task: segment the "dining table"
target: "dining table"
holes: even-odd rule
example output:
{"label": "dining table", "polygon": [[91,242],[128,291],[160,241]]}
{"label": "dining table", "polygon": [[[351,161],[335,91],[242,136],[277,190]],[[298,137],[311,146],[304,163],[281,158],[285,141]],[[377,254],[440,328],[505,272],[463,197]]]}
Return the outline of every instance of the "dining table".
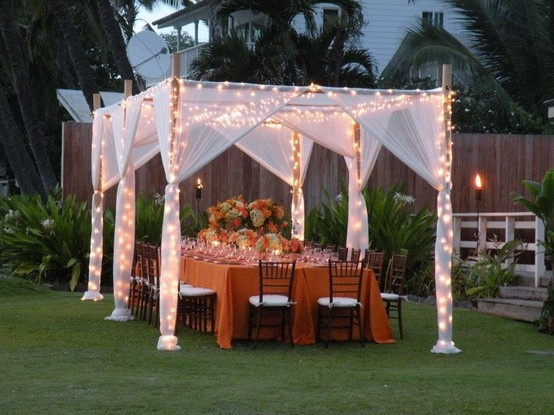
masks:
{"label": "dining table", "polygon": [[[189,255],[181,255],[180,282],[215,290],[217,295],[215,326],[214,331],[218,345],[224,349],[231,349],[233,340],[243,340],[248,338],[249,297],[259,293],[258,263],[242,263],[216,260],[212,258],[200,258]],[[317,313],[317,298],[329,296],[329,278],[327,265],[319,265],[296,262],[292,291],[292,310],[293,340],[295,345],[308,345],[316,343]],[[383,344],[394,343],[391,326],[381,299],[379,287],[372,270],[364,268],[361,299],[362,307],[362,321],[365,340]],[[265,327],[260,334],[260,339],[279,338],[279,330]],[[332,330],[330,339],[338,341],[348,339],[348,333],[343,330]],[[360,340],[355,330],[354,339]]]}

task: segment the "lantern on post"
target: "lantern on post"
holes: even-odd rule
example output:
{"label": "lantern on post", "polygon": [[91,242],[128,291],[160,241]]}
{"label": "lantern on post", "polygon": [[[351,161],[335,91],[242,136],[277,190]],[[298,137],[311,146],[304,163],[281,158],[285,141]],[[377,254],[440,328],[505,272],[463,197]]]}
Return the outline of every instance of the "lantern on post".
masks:
{"label": "lantern on post", "polygon": [[196,204],[197,212],[199,212],[199,207],[200,201],[202,197],[202,192],[203,186],[200,178],[198,178],[195,186],[196,192]]}
{"label": "lantern on post", "polygon": [[479,257],[479,251],[481,234],[480,229],[481,229],[480,222],[480,206],[482,199],[483,188],[483,184],[480,175],[476,173],[474,185],[476,206],[477,214],[477,231],[475,235],[476,239],[476,257]]}

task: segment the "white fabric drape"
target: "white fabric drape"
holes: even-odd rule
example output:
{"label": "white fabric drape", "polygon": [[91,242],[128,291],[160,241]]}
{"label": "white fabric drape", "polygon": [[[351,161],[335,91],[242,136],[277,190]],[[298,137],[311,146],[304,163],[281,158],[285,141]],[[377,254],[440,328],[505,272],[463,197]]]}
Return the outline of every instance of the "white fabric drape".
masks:
{"label": "white fabric drape", "polygon": [[[345,157],[349,175],[348,188],[349,195],[348,212],[348,221],[347,238],[346,243],[347,247],[361,249],[363,253],[369,246],[368,234],[369,236],[367,207],[362,192],[372,171],[381,147],[381,143],[375,139],[366,131],[361,130],[360,133],[360,148],[359,167],[357,157]],[[358,170],[360,175],[358,178]]]}
{"label": "white fabric drape", "polygon": [[102,179],[102,165],[101,160],[104,123],[104,115],[102,110],[98,110],[93,121],[92,130],[91,163],[91,172],[93,191],[94,191],[91,202],[91,231],[90,252],[89,267],[88,288],[81,299],[85,300],[102,300],[103,296],[100,292],[100,284],[103,253],[103,202]]}
{"label": "white fabric drape", "polygon": [[300,240],[304,240],[304,228],[305,212],[302,188],[305,178],[314,142],[300,135],[299,139],[300,153],[297,158],[300,165],[295,166],[294,147],[292,142],[294,138],[294,131],[279,123],[263,123],[250,133],[246,135],[234,145],[240,149],[290,186],[294,188],[294,171],[296,166],[298,170],[297,197],[293,197],[291,208],[291,219],[293,226],[293,234]]}
{"label": "white fabric drape", "polygon": [[444,96],[441,88],[419,94],[409,93],[396,96],[382,92],[364,92],[374,100],[360,105],[359,94],[333,94],[333,99],[359,122],[363,128],[370,132],[403,162],[438,191],[437,210],[438,215],[435,250],[435,271],[436,293],[438,308],[438,317],[439,339],[432,351],[438,353],[459,353],[452,340],[451,252],[452,248],[452,210],[450,202],[450,148],[444,124],[443,106]]}
{"label": "white fabric drape", "polygon": [[[114,258],[114,282],[116,286],[116,310],[125,288],[118,285],[123,280],[128,285],[130,266],[124,264],[129,247],[122,242],[134,239],[128,224],[135,212],[126,206],[126,202],[134,206],[134,199],[126,199],[134,190],[134,169],[148,160],[160,149],[167,181],[162,248],[162,264],[160,310],[161,320],[159,350],[178,350],[177,340],[173,335],[176,305],[180,235],[178,185],[242,137],[253,133],[241,145],[262,164],[288,183],[291,177],[290,160],[282,161],[290,149],[289,138],[262,150],[254,149],[261,139],[259,125],[269,117],[302,135],[302,182],[307,167],[309,139],[345,156],[349,170],[349,193],[353,203],[349,220],[349,232],[354,232],[347,243],[363,248],[367,231],[354,229],[356,221],[363,223],[366,210],[360,193],[371,171],[381,143],[438,191],[438,206],[437,241],[435,248],[439,341],[432,351],[440,353],[458,352],[452,341],[452,302],[450,282],[450,265],[452,242],[450,191],[449,139],[445,132],[442,102],[443,90],[423,91],[384,91],[338,88],[283,87],[241,84],[180,81],[177,90],[179,102],[175,113],[170,106],[173,92],[169,82],[165,81],[138,96],[136,100],[128,100],[126,119],[121,116],[122,108],[114,106],[105,109],[105,114],[111,115],[115,131],[108,134],[109,122],[103,135],[106,142],[102,147],[102,185],[93,184],[95,190],[105,190],[119,181],[118,208],[129,209],[116,225],[123,238],[117,240]],[[352,122],[360,123],[360,155],[358,160],[353,143]],[[145,105],[143,114],[128,109],[143,107],[138,101],[148,99],[152,104]],[[91,251],[99,247],[91,234]],[[93,206],[100,206],[97,195],[93,200]],[[176,115],[175,126],[171,121],[172,114]],[[99,161],[94,154],[93,166]],[[99,180],[96,172],[92,180]],[[97,124],[95,136],[99,134]]]}
{"label": "white fabric drape", "polygon": [[111,315],[105,318],[108,320],[125,321],[134,319],[128,307],[128,297],[133,261],[135,237],[135,168],[131,156],[142,105],[142,96],[128,98],[112,115],[112,119],[115,151],[117,158],[117,163],[121,179],[118,186],[116,202],[116,210],[114,244],[114,264],[113,269],[114,301],[115,307]]}
{"label": "white fabric drape", "polygon": [[[179,193],[178,184],[225,150],[275,112],[300,92],[297,88],[287,88],[279,94],[277,90],[261,86],[246,86],[242,88],[227,88],[223,85],[216,90],[212,89],[202,92],[202,84],[180,82],[173,81],[174,85],[167,81],[152,90],[156,115],[156,120],[162,160],[168,184],[166,187],[162,242],[160,290],[160,336],[157,346],[159,350],[178,350],[177,338],[174,334],[177,302],[181,237],[179,218]],[[178,93],[178,107],[175,131],[172,130],[170,105],[176,99],[172,93]]]}

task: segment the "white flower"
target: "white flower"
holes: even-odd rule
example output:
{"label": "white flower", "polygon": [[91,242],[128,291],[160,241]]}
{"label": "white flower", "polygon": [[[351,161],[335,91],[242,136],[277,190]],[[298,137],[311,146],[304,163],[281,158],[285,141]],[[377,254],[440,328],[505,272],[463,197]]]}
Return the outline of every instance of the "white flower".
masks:
{"label": "white flower", "polygon": [[407,205],[415,203],[415,198],[409,195],[406,195],[396,192],[393,198],[395,202],[403,205]]}
{"label": "white flower", "polygon": [[255,209],[250,211],[250,217],[255,228],[261,227],[264,223],[266,218],[265,217],[263,213],[263,212],[258,209]]}
{"label": "white flower", "polygon": [[156,206],[160,206],[164,205],[165,195],[161,195],[157,193],[154,196],[154,203]]}
{"label": "white flower", "polygon": [[53,219],[49,218],[46,219],[41,222],[41,223],[43,230],[52,232],[54,229],[55,222]]}

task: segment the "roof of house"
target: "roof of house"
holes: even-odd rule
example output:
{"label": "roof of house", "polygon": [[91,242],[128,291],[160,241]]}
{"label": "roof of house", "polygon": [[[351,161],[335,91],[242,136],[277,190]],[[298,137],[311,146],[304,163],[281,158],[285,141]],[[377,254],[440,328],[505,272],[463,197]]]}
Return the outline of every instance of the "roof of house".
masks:
{"label": "roof of house", "polygon": [[199,20],[209,18],[210,8],[210,0],[201,0],[192,5],[177,11],[153,22],[158,28],[175,27],[182,27],[194,23]]}

